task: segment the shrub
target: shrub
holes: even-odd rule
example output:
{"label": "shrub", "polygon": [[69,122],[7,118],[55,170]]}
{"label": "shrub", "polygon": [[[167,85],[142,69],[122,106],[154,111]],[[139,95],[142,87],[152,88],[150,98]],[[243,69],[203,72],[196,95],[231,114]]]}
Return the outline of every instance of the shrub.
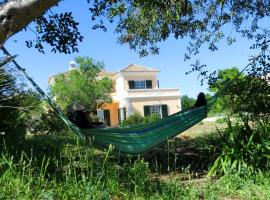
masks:
{"label": "shrub", "polygon": [[270,95],[270,85],[264,80],[258,77],[250,76],[241,76],[241,78],[228,80],[219,82],[217,83],[223,88],[219,89],[226,100],[226,105],[228,108],[229,118],[233,118],[234,124],[228,118],[228,127],[222,137],[223,141],[215,150],[215,160],[208,174],[219,174],[221,175],[231,173],[235,173],[244,174],[267,169],[270,165],[270,139],[269,135],[270,129]]}
{"label": "shrub", "polygon": [[269,136],[270,128],[270,117],[268,123],[263,125],[255,124],[250,128],[249,122],[245,122],[245,123],[241,120],[232,125],[230,121],[228,121],[228,127],[225,131],[225,134],[223,136],[223,144],[215,149],[215,154],[217,157],[215,161],[210,169],[209,174],[214,175],[218,174],[221,175],[233,173],[237,173],[243,175],[249,175],[257,171],[266,170],[270,168],[270,134]]}
{"label": "shrub", "polygon": [[6,63],[0,59],[0,117],[0,136],[4,135],[5,139],[9,139],[14,140],[23,137],[25,133],[24,121],[22,116],[23,112],[22,111],[24,108],[21,103],[24,98],[23,97],[22,89],[23,85],[18,83],[13,71],[12,71],[7,67],[2,64]]}
{"label": "shrub", "polygon": [[143,117],[138,113],[135,113],[131,115],[126,119],[121,122],[120,127],[128,127],[136,125],[140,125],[149,123],[157,121],[159,119],[160,119],[159,115],[158,115],[154,113],[147,116]]}
{"label": "shrub", "polygon": [[27,126],[29,132],[34,133],[49,133],[60,132],[66,129],[66,127],[64,123],[60,117],[52,110],[49,107],[45,102],[40,102],[40,104],[31,112],[27,114],[28,118],[26,122]]}
{"label": "shrub", "polygon": [[143,123],[143,118],[139,113],[135,113],[131,115],[126,119],[121,122],[120,127],[126,127],[130,126],[139,125]]}
{"label": "shrub", "polygon": [[151,114],[143,118],[143,124],[151,123],[156,121],[160,119],[160,116],[155,113],[154,113],[152,114]]}

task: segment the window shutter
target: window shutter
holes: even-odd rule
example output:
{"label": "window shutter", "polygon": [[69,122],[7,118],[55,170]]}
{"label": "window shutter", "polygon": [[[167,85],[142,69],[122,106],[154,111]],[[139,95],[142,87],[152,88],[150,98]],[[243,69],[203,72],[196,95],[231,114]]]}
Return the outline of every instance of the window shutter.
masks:
{"label": "window shutter", "polygon": [[123,110],[124,114],[124,121],[126,118],[126,108],[124,106]]}
{"label": "window shutter", "polygon": [[129,89],[134,89],[134,81],[130,80],[132,81],[128,81],[129,87]]}
{"label": "window shutter", "polygon": [[144,106],[144,116],[146,116],[150,115],[150,106]]}
{"label": "window shutter", "polygon": [[120,108],[118,108],[118,122],[120,125],[121,121],[121,117]]}
{"label": "window shutter", "polygon": [[146,87],[147,89],[151,89],[152,87],[152,80],[146,80]]}
{"label": "window shutter", "polygon": [[167,105],[162,105],[162,118],[169,116],[168,115],[168,109]]}

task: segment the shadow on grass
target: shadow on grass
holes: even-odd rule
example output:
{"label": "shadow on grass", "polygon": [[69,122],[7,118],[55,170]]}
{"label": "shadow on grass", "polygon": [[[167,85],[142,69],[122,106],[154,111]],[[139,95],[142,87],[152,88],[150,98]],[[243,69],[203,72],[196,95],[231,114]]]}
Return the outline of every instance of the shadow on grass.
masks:
{"label": "shadow on grass", "polygon": [[176,137],[165,144],[164,144],[143,156],[145,160],[149,162],[150,164],[151,171],[160,173],[165,174],[172,172],[178,172],[182,173],[189,172],[199,174],[205,174],[215,158],[214,150],[217,146],[221,144],[221,138],[213,133],[209,135],[203,136],[191,139],[185,140]]}
{"label": "shadow on grass", "polygon": [[[71,134],[59,134],[57,135],[41,135],[27,136],[26,139],[16,141],[11,138],[2,140],[0,144],[0,150],[13,157],[13,161],[19,163],[22,158],[22,156],[36,168],[40,168],[44,163],[44,159],[50,161],[47,167],[47,171],[49,175],[55,175],[60,174],[57,172],[60,161],[62,166],[70,164],[71,160],[75,163],[81,163],[79,169],[80,167],[87,164],[91,156],[91,160],[97,163],[90,166],[100,168],[98,164],[102,165],[106,152],[95,150],[85,143],[79,140]],[[115,153],[111,153],[108,160],[111,164],[115,164],[121,167],[128,163],[133,163],[137,160],[142,158],[149,163],[149,168],[151,173],[166,174],[173,172],[185,173],[186,172],[200,174],[204,174],[208,170],[209,166],[213,159],[213,150],[216,145],[220,144],[220,138],[213,134],[207,136],[194,138],[194,139],[183,140],[177,137],[145,154],[136,156],[120,156]],[[0,168],[0,173],[6,171]]]}

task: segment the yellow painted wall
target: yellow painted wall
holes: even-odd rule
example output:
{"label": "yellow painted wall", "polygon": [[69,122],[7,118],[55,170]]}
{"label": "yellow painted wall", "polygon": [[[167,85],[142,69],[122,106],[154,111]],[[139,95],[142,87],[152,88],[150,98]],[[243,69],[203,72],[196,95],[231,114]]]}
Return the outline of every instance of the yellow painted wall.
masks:
{"label": "yellow painted wall", "polygon": [[163,98],[159,97],[160,100],[156,100],[153,98],[145,98],[133,100],[131,102],[132,113],[136,112],[144,116],[144,105],[161,105],[166,104],[168,107],[168,115],[171,115],[179,111],[179,99],[175,97],[169,97]]}
{"label": "yellow painted wall", "polygon": [[111,126],[114,127],[118,126],[118,112],[119,104],[117,103],[112,103],[110,104],[106,104],[102,106],[102,109],[105,110],[110,110],[110,116]]}

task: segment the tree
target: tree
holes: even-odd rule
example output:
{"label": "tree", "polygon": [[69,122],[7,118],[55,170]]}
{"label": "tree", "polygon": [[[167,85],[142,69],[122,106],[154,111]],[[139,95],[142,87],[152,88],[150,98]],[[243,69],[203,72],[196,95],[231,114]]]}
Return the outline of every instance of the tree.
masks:
{"label": "tree", "polygon": [[210,90],[219,96],[214,106],[215,112],[226,112],[230,114],[241,118],[241,120],[247,123],[250,121],[267,121],[270,110],[270,87],[267,81],[261,77],[255,76],[251,76],[247,74],[241,73],[237,68],[233,67],[234,68],[223,69],[225,70],[219,70],[218,74],[216,78],[211,80],[210,85]]}
{"label": "tree", "polygon": [[188,95],[183,95],[181,98],[181,104],[182,110],[184,110],[190,108],[195,104],[196,101],[197,100],[191,97],[186,96]]}
{"label": "tree", "polygon": [[[193,40],[188,49],[189,54],[197,54],[202,44],[207,43],[210,50],[214,51],[218,49],[217,43],[222,39],[226,38],[229,45],[235,41],[234,35],[230,33],[226,35],[222,28],[227,25],[231,25],[233,30],[250,39],[254,39],[268,49],[269,30],[262,22],[270,15],[269,9],[270,5],[269,1],[260,1],[250,0],[244,1],[236,0],[232,1],[222,0],[213,1],[207,0],[198,0],[194,1],[184,0],[178,0],[166,1],[154,0],[150,1],[146,0],[85,0],[88,1],[91,19],[97,23],[93,27],[94,29],[99,28],[106,30],[105,21],[114,22],[116,25],[116,31],[119,36],[119,42],[123,44],[128,44],[131,48],[139,51],[142,56],[147,55],[149,51],[152,53],[158,53],[157,43],[165,40],[171,36],[178,38],[190,37]],[[77,46],[78,42],[83,39],[78,29],[78,24],[70,12],[55,14],[49,9],[59,4],[60,0],[0,0],[0,45],[11,36],[24,28],[29,29],[28,24],[33,21],[35,22],[34,30],[37,34],[37,39],[26,42],[29,47],[33,46],[43,52],[43,44],[46,43],[52,46],[52,51],[68,53],[78,51]],[[190,57],[187,53],[186,58]]]}
{"label": "tree", "polygon": [[219,70],[218,69],[217,76],[209,81],[209,89],[212,93],[217,94],[219,94],[219,97],[215,103],[212,109],[213,111],[214,109],[214,113],[222,113],[231,111],[233,110],[231,110],[233,106],[230,101],[230,97],[228,97],[228,89],[229,87],[230,89],[233,84],[235,86],[235,82],[239,84],[239,80],[241,80],[245,77],[243,73],[240,73],[238,69],[236,67],[230,68]]}
{"label": "tree", "polygon": [[91,58],[85,57],[77,57],[76,61],[79,65],[79,69],[74,69],[67,72],[59,75],[55,77],[54,83],[50,87],[52,95],[56,98],[57,103],[62,109],[66,109],[70,104],[74,103],[78,103],[91,112],[100,107],[103,103],[107,103],[111,102],[111,98],[110,94],[112,91],[113,87],[111,78],[105,77],[99,77],[99,73],[103,68],[103,64],[100,62],[94,62]]}
{"label": "tree", "polygon": [[[157,0],[150,1],[146,0],[86,0],[89,6],[91,20],[94,21],[93,29],[101,29],[106,31],[109,23],[104,23],[107,21],[114,23],[115,31],[118,35],[118,40],[120,44],[127,44],[132,49],[139,52],[141,56],[146,56],[150,53],[155,54],[159,52],[158,43],[167,39],[172,35],[177,39],[189,37],[191,39],[185,55],[185,59],[190,59],[192,55],[198,54],[201,47],[206,44],[211,51],[218,51],[218,42],[225,38],[228,44],[235,42],[235,33],[241,34],[241,36],[254,40],[254,44],[250,47],[261,52],[254,60],[251,65],[249,73],[252,76],[256,75],[261,76],[270,73],[270,62],[269,41],[270,31],[265,22],[269,16],[270,1],[264,1],[250,0],[244,1],[236,0],[232,1],[222,0],[213,1],[207,0],[198,0],[194,1],[182,0],[163,1]],[[83,37],[78,28],[78,22],[72,17],[72,12],[55,13],[50,9],[55,6],[61,6],[61,0],[0,0],[0,48],[7,39],[21,30],[30,30],[36,33],[36,38],[26,42],[26,46],[37,48],[40,52],[44,53],[44,44],[48,44],[53,52],[72,53],[78,51],[78,43],[82,41]],[[208,79],[215,75],[215,73],[208,72],[205,65],[196,60],[191,66],[190,72],[199,71],[202,79]],[[230,33],[224,29],[228,24],[232,27]]]}
{"label": "tree", "polygon": [[211,174],[219,174],[238,173],[244,175],[258,171],[268,170],[269,168],[270,159],[268,155],[270,154],[269,144],[270,138],[269,134],[270,130],[269,121],[270,123],[270,85],[262,77],[245,75],[241,74],[237,79],[234,74],[234,78],[229,80],[223,77],[229,76],[238,70],[232,69],[227,69],[228,74],[221,73],[220,79],[217,79],[217,85],[222,86],[217,90],[223,93],[222,98],[223,102],[222,107],[229,111],[229,115],[235,119],[232,122],[228,117],[228,126],[221,135],[222,139],[221,145],[216,146],[214,156],[215,160],[209,172]]}

